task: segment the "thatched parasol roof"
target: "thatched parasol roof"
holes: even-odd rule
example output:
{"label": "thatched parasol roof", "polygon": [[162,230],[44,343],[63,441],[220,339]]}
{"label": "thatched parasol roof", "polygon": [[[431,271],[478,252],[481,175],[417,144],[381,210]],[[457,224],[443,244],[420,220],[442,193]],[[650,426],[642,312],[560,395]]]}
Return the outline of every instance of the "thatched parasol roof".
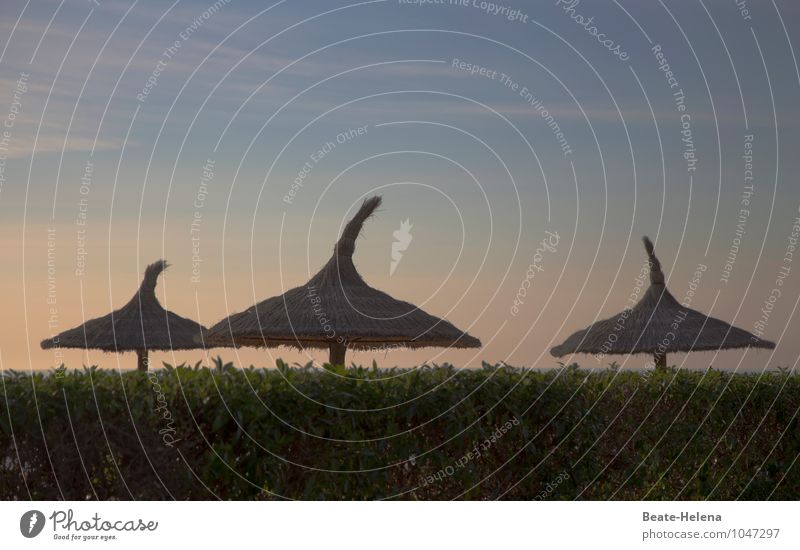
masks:
{"label": "thatched parasol roof", "polygon": [[281,295],[267,299],[241,312],[224,319],[209,329],[205,342],[212,346],[238,346],[274,347],[282,345],[297,347],[331,348],[331,363],[344,364],[344,348],[361,350],[382,349],[393,347],[449,347],[464,348],[481,346],[480,341],[455,327],[450,323],[427,313],[412,304],[395,299],[385,293],[371,287],[360,276],[353,263],[355,243],[364,223],[375,211],[381,203],[381,198],[377,196],[365,200],[355,216],[349,221],[334,248],[333,256],[305,285],[294,288]]}
{"label": "thatched parasol roof", "polygon": [[611,318],[599,321],[567,338],[564,343],[551,349],[551,354],[557,357],[575,353],[600,354],[631,354],[646,353],[653,354],[659,366],[666,366],[666,353],[675,352],[705,351],[752,347],[765,348],[774,348],[776,344],[761,339],[746,331],[692,309],[685,307],[676,300],[665,286],[665,281],[659,260],[655,257],[653,245],[647,236],[643,240],[649,259],[651,285],[636,305]]}
{"label": "thatched parasol roof", "polygon": [[200,347],[197,341],[206,329],[194,321],[180,316],[163,308],[154,293],[158,277],[168,266],[166,260],[159,260],[146,268],[143,280],[139,289],[129,302],[120,309],[102,317],[90,320],[79,326],[42,341],[40,346],[44,349],[59,347],[64,348],[96,349],[111,352],[137,351],[140,357],[139,368],[145,370],[147,350],[168,350],[191,349]]}

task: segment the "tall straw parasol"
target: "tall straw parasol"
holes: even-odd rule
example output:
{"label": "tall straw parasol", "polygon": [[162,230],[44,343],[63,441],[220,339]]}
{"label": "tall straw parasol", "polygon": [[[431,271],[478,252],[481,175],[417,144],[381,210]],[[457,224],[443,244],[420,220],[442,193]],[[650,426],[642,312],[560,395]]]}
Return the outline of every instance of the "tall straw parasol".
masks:
{"label": "tall straw parasol", "polygon": [[44,349],[55,348],[71,348],[94,349],[110,352],[136,351],[138,358],[138,370],[146,372],[148,365],[148,350],[167,350],[192,349],[200,347],[197,342],[206,329],[194,321],[182,317],[163,308],[154,293],[158,277],[168,266],[166,260],[160,260],[146,267],[144,278],[138,291],[125,306],[105,316],[90,320],[79,326],[42,341],[40,346]]}
{"label": "tall straw parasol", "polygon": [[295,347],[329,348],[331,365],[344,365],[346,349],[383,350],[392,348],[451,347],[460,348],[481,347],[480,341],[443,320],[427,313],[407,302],[397,300],[385,293],[371,287],[360,276],[353,263],[355,243],[364,223],[375,211],[382,202],[381,197],[376,196],[365,200],[356,215],[349,221],[335,246],[333,255],[320,271],[304,285],[263,301],[241,312],[224,319],[209,329],[206,340],[210,345],[235,346],[275,347],[283,345]]}
{"label": "tall straw parasol", "polygon": [[655,256],[653,244],[648,237],[644,237],[643,242],[649,258],[650,276],[650,286],[636,305],[611,318],[599,321],[573,334],[560,345],[551,349],[551,354],[556,357],[577,353],[598,354],[629,354],[648,353],[653,354],[655,366],[666,368],[668,352],[706,351],[753,347],[770,349],[776,347],[773,342],[763,340],[748,332],[680,304],[667,289],[660,262]]}

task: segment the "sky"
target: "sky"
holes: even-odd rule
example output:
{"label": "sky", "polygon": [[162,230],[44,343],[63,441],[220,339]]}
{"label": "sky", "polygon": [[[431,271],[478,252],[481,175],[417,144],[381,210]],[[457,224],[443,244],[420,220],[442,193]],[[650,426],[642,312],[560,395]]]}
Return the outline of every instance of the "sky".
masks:
{"label": "sky", "polygon": [[[651,236],[676,299],[691,295],[692,306],[778,343],[773,350],[708,352],[672,356],[669,361],[684,367],[756,371],[796,364],[800,265],[791,266],[800,210],[798,142],[800,75],[796,58],[800,5],[789,0],[597,1],[277,1],[4,1],[0,7],[0,139],[0,212],[4,314],[0,320],[0,368],[22,370],[96,364],[108,368],[132,368],[136,356],[77,350],[40,350],[39,341],[124,305],[135,292],[146,264],[165,257],[171,264],[156,288],[164,307],[207,325],[304,282],[327,261],[340,228],[365,197],[381,193],[385,202],[356,245],[355,263],[369,284],[444,318],[483,341],[480,350],[433,349],[349,354],[356,363],[406,367],[431,361],[478,368],[482,361],[545,369],[560,364],[547,351],[572,333],[629,305],[645,257],[640,238]],[[203,350],[154,354],[156,361],[192,363],[218,354],[241,365],[271,366],[279,356],[290,362],[323,361],[326,351],[281,349]],[[412,239],[391,273],[393,235],[407,219]],[[584,367],[605,367],[611,358],[573,357]],[[641,368],[649,358],[619,356],[624,367]]]}

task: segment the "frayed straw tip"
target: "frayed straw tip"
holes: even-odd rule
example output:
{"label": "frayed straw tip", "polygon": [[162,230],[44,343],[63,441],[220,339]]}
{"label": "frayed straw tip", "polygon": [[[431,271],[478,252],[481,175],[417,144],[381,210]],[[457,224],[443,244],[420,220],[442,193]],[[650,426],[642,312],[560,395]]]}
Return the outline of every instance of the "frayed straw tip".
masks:
{"label": "frayed straw tip", "polygon": [[146,271],[155,271],[159,272],[163,271],[171,265],[165,260],[161,259],[147,266]]}
{"label": "frayed straw tip", "polygon": [[382,196],[376,194],[375,196],[365,199],[360,208],[357,216],[366,214],[367,215],[371,215],[382,203]]}
{"label": "frayed straw tip", "polygon": [[648,255],[652,256],[654,253],[654,246],[652,242],[648,236],[644,236],[642,240],[643,240],[644,245]]}
{"label": "frayed straw tip", "polygon": [[347,223],[339,241],[340,244],[344,244],[348,241],[355,241],[361,231],[364,222],[373,215],[376,209],[382,204],[382,200],[381,196],[377,195],[364,200],[364,201],[356,214]]}

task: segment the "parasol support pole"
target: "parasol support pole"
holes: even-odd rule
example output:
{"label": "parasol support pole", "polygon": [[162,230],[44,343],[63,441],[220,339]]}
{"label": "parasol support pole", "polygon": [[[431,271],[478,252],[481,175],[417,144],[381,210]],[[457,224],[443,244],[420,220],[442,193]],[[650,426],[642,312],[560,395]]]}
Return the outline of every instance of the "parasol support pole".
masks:
{"label": "parasol support pole", "polygon": [[144,349],[136,350],[137,356],[137,370],[145,373],[148,369],[149,360],[148,357],[148,350]]}
{"label": "parasol support pole", "polygon": [[345,361],[346,345],[339,343],[332,343],[329,345],[330,355],[329,361],[332,366],[340,365],[345,366]]}
{"label": "parasol support pole", "polygon": [[656,368],[664,370],[667,368],[667,364],[666,353],[661,354],[657,353],[654,353],[654,363]]}

